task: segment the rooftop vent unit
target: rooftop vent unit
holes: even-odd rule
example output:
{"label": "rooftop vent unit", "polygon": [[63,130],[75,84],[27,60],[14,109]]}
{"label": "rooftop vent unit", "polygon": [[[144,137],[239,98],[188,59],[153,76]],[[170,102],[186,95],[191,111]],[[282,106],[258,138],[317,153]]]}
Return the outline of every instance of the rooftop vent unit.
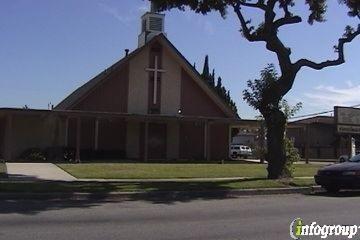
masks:
{"label": "rooftop vent unit", "polygon": [[142,47],[143,46],[154,37],[162,33],[165,34],[164,31],[164,23],[165,15],[163,14],[158,13],[154,12],[146,12],[141,18],[141,32],[138,38],[138,47]]}

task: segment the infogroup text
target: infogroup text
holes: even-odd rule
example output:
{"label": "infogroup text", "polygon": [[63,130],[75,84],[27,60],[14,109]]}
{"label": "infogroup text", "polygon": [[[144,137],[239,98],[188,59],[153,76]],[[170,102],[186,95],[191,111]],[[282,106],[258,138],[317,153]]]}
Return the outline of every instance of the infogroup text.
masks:
{"label": "infogroup text", "polygon": [[346,237],[351,240],[357,233],[360,226],[354,225],[320,225],[315,222],[311,222],[311,224],[304,224],[304,221],[300,218],[296,218],[291,222],[290,227],[290,234],[291,238],[296,239],[300,239],[304,236],[318,236],[322,239],[326,239],[330,236],[339,236]]}

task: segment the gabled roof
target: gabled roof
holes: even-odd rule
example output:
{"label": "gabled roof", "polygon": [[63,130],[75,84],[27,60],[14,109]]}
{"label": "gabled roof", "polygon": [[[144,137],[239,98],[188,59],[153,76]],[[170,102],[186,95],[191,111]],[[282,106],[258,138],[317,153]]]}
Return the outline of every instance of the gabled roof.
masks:
{"label": "gabled roof", "polygon": [[124,65],[129,62],[129,60],[136,56],[140,52],[149,45],[155,42],[158,42],[165,46],[173,56],[183,68],[195,81],[200,87],[214,102],[228,117],[239,118],[226,103],[223,99],[219,97],[217,93],[206,84],[201,77],[199,73],[175,47],[163,34],[159,34],[146,44],[140,48],[137,49],[102,72],[77,89],[61,102],[53,109],[58,110],[69,110],[75,104],[91,91],[93,90],[102,83],[102,81],[106,80],[106,77],[116,69]]}
{"label": "gabled roof", "polygon": [[138,54],[145,46],[144,46],[140,48],[139,48],[132,52],[127,56],[126,56],[93,78],[91,79],[83,85],[78,88],[73,92],[57,105],[53,108],[56,110],[68,110],[76,103],[85,95],[89,92],[95,88],[104,80],[105,80],[108,75],[116,69],[120,67],[126,63],[132,58]]}

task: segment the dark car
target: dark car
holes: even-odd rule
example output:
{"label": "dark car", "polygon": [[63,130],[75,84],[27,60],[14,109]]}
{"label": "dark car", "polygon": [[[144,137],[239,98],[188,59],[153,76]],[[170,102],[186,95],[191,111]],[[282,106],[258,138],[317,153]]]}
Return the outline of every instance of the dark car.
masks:
{"label": "dark car", "polygon": [[320,185],[329,192],[336,192],[342,189],[355,189],[360,188],[360,154],[356,155],[345,162],[326,166],[320,169],[314,177],[317,184]]}

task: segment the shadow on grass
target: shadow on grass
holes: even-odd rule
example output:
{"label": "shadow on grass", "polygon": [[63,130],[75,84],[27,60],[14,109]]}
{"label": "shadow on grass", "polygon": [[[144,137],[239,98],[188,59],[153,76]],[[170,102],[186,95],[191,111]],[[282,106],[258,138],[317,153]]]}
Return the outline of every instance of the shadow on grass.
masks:
{"label": "shadow on grass", "polygon": [[[218,200],[232,198],[230,191],[234,189],[228,186],[233,183],[243,183],[261,180],[264,179],[244,179],[246,180],[213,182],[201,182],[179,183],[172,182],[152,183],[110,183],[88,182],[83,183],[61,182],[44,182],[28,183],[24,182],[14,183],[8,183],[4,182],[0,183],[0,192],[5,192],[11,194],[2,195],[0,202],[0,214],[7,214],[14,213],[28,215],[35,215],[44,211],[59,210],[73,208],[92,208],[107,203],[115,202],[120,203],[135,201],[141,201],[153,204],[174,204],[177,202],[189,202],[197,200]],[[115,196],[111,193],[120,191],[125,192],[137,192],[134,194],[126,194],[122,196]],[[79,193],[84,193],[79,198]]]}
{"label": "shadow on grass", "polygon": [[144,191],[146,193],[135,195],[129,200],[136,201],[145,201],[150,202],[154,204],[173,204],[177,202],[188,202],[196,200],[219,200],[229,198],[235,198],[232,194],[233,187],[229,186],[232,184],[238,184],[254,182],[260,180],[264,180],[264,178],[251,178],[253,179],[234,180],[211,182],[199,182],[177,183],[166,182],[164,183],[142,183],[139,185],[140,191]]}

